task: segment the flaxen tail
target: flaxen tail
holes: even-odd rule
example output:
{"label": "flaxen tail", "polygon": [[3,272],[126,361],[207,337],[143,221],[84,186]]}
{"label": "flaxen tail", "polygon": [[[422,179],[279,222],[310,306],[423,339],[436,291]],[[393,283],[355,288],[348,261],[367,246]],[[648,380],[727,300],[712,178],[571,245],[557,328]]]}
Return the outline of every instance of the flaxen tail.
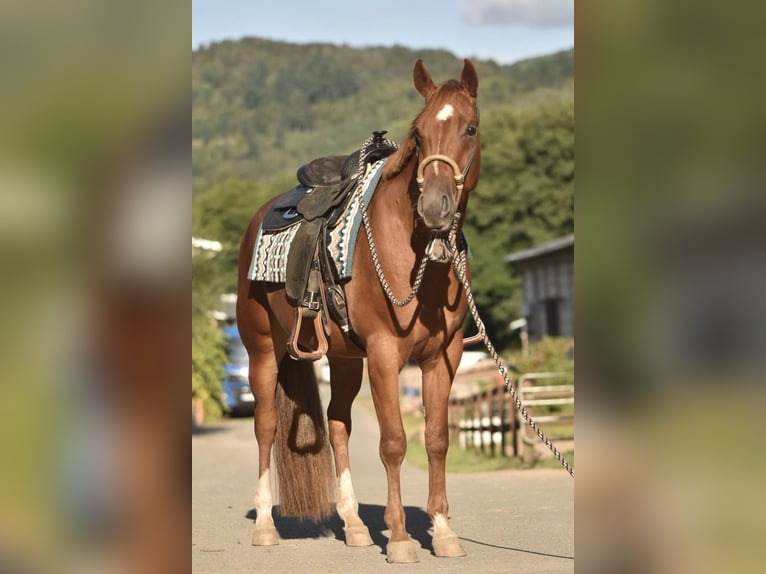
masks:
{"label": "flaxen tail", "polygon": [[317,380],[312,363],[294,360],[286,355],[279,368],[276,402],[278,420],[274,448],[274,457],[276,465],[280,515],[286,516],[308,518],[318,521],[330,516],[334,512],[335,488],[335,474]]}

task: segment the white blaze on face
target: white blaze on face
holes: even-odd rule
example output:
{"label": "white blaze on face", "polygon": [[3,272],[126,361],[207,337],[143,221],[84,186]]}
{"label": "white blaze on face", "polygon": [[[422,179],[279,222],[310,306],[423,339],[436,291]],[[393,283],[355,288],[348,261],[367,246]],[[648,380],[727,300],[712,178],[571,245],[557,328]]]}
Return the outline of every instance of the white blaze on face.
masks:
{"label": "white blaze on face", "polygon": [[454,107],[450,104],[445,104],[440,111],[436,114],[436,119],[440,121],[445,121],[453,115],[454,111]]}
{"label": "white blaze on face", "polygon": [[[450,104],[445,104],[437,114],[434,118],[440,122],[444,122],[454,114],[454,107]],[[434,161],[434,171],[438,176],[439,170],[439,163]],[[438,144],[440,144],[441,136],[441,129],[439,135],[439,140]]]}

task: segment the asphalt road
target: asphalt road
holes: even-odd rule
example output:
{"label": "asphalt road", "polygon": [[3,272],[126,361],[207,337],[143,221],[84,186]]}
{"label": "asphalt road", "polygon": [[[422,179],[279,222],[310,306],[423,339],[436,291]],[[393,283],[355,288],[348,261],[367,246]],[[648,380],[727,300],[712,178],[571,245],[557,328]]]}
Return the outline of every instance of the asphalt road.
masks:
{"label": "asphalt road", "polygon": [[257,448],[252,429],[252,418],[227,420],[192,435],[192,571],[197,574],[280,573],[369,573],[408,570],[412,572],[467,572],[566,573],[574,571],[574,480],[562,469],[554,469],[448,474],[447,481],[451,523],[468,555],[460,558],[437,558],[432,553],[430,522],[425,510],[427,498],[427,472],[405,464],[402,470],[402,488],[408,529],[418,548],[419,564],[389,564],[384,560],[388,531],[383,519],[386,496],[386,482],[377,447],[379,434],[376,419],[363,406],[355,405],[352,413],[354,424],[350,447],[352,478],[360,507],[360,515],[369,529],[375,545],[362,548],[345,547],[341,520],[337,516],[321,524],[281,518],[275,510],[275,521],[282,542],[276,547],[252,547],[251,540],[255,515],[253,499],[257,477]]}

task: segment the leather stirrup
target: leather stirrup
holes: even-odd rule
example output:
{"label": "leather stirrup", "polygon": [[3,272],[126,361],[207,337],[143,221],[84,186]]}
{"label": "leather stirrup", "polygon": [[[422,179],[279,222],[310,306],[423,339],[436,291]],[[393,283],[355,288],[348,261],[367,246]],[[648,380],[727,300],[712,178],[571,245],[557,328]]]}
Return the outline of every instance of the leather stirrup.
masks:
{"label": "leather stirrup", "polygon": [[322,322],[322,312],[315,312],[313,319],[313,325],[318,343],[316,351],[301,351],[299,344],[299,340],[304,312],[308,309],[299,306],[296,310],[296,320],[294,324],[293,329],[288,339],[287,348],[291,357],[296,360],[309,360],[314,361],[323,357],[326,353],[328,349],[328,343],[324,333],[324,328]]}

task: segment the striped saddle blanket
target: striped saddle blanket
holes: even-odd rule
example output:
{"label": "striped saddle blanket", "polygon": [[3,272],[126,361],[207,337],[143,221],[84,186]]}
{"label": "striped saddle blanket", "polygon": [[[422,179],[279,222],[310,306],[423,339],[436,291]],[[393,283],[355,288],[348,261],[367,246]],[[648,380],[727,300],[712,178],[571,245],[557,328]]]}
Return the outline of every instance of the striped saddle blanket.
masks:
{"label": "striped saddle blanket", "polygon": [[[352,276],[353,256],[358,232],[362,222],[362,204],[368,205],[378,184],[386,159],[382,159],[370,165],[346,204],[345,210],[338,219],[336,224],[329,232],[328,249],[330,253],[330,260],[335,262],[339,280],[347,279]],[[278,283],[286,283],[287,258],[291,243],[297,232],[299,223],[287,228],[276,232],[267,232],[261,227],[256,237],[254,250],[248,274],[249,280]]]}

